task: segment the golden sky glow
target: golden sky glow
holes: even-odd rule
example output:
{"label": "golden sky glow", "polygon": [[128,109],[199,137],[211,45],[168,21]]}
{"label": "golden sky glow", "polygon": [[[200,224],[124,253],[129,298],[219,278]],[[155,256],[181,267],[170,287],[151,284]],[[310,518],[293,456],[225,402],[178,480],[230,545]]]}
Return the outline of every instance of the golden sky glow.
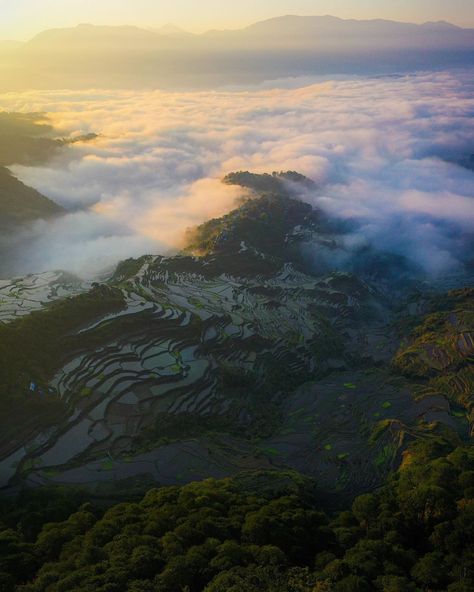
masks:
{"label": "golden sky glow", "polygon": [[285,14],[302,14],[313,15],[330,14],[344,18],[385,18],[404,21],[421,22],[432,20],[446,20],[465,27],[474,27],[474,3],[470,0],[367,0],[241,0],[237,3],[231,0],[134,0],[0,0],[0,39],[13,39],[26,40],[42,30],[53,27],[73,26],[81,22],[90,22],[94,24],[131,24],[141,26],[156,27],[171,22],[193,31],[200,32],[210,28],[238,28],[258,20]]}

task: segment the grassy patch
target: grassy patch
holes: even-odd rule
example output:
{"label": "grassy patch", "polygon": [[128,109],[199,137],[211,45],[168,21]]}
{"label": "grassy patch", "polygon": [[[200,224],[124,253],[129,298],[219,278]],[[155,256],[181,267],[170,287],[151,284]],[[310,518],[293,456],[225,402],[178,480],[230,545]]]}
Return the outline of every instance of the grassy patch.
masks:
{"label": "grassy patch", "polygon": [[101,465],[101,469],[105,471],[109,471],[113,470],[113,462],[111,459],[107,459],[103,461]]}
{"label": "grassy patch", "polygon": [[394,446],[391,444],[387,444],[389,445],[384,446],[375,459],[374,463],[379,469],[391,461],[395,452]]}

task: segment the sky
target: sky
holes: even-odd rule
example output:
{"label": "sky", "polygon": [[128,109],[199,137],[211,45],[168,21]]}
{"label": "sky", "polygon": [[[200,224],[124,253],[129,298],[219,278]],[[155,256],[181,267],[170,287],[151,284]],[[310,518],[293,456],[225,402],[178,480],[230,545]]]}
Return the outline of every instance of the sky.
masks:
{"label": "sky", "polygon": [[27,40],[42,30],[54,27],[74,26],[79,23],[106,24],[112,25],[123,24],[151,27],[157,27],[171,22],[194,32],[200,32],[213,28],[238,28],[263,19],[286,14],[317,15],[329,14],[343,18],[382,18],[412,22],[444,20],[466,27],[474,27],[474,4],[472,0],[385,0],[238,0],[168,0],[0,0],[0,39]]}

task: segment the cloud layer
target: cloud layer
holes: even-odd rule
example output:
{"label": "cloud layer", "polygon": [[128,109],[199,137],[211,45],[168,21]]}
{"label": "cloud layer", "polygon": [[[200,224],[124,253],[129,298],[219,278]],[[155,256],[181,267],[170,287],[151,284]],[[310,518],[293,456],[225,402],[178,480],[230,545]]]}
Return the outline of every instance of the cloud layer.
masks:
{"label": "cloud layer", "polygon": [[474,224],[474,173],[452,162],[474,153],[474,101],[472,72],[460,71],[387,78],[340,80],[299,86],[293,82],[280,88],[209,92],[115,91],[11,93],[0,95],[0,108],[18,111],[47,111],[54,125],[65,133],[99,132],[96,142],[72,145],[62,158],[43,168],[13,167],[15,175],[71,211],[63,220],[36,224],[18,267],[21,272],[62,267],[86,275],[122,258],[150,252],[161,252],[180,245],[184,229],[230,209],[241,190],[219,184],[219,179],[230,171],[244,169],[259,172],[294,169],[316,180],[319,189],[305,198],[336,217],[357,219],[358,230],[349,242],[362,237],[378,246],[409,257],[432,273],[454,268],[465,257]]}

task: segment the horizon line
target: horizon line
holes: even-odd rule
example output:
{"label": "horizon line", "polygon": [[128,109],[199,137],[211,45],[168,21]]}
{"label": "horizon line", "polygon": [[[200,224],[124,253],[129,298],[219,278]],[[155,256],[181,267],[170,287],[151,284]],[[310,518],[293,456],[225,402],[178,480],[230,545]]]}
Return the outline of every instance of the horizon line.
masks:
{"label": "horizon line", "polygon": [[286,13],[251,21],[247,24],[235,27],[236,28],[226,27],[221,28],[215,27],[206,28],[199,31],[195,31],[182,26],[179,23],[170,21],[160,24],[149,26],[142,24],[126,22],[121,24],[112,24],[92,22],[78,22],[74,25],[54,26],[41,29],[24,39],[14,38],[0,38],[0,42],[5,43],[18,43],[22,44],[27,43],[42,33],[54,30],[75,29],[81,26],[104,27],[116,28],[125,27],[132,27],[157,34],[159,36],[159,30],[168,26],[174,26],[183,33],[198,37],[206,34],[210,32],[229,32],[243,30],[257,24],[273,20],[292,17],[301,18],[330,18],[342,21],[367,22],[372,22],[376,21],[421,26],[429,24],[446,24],[461,30],[470,30],[474,28],[474,22],[468,26],[462,26],[447,20],[441,19],[435,20],[415,21],[384,18],[379,17],[367,18],[341,17],[330,14],[304,14]]}

